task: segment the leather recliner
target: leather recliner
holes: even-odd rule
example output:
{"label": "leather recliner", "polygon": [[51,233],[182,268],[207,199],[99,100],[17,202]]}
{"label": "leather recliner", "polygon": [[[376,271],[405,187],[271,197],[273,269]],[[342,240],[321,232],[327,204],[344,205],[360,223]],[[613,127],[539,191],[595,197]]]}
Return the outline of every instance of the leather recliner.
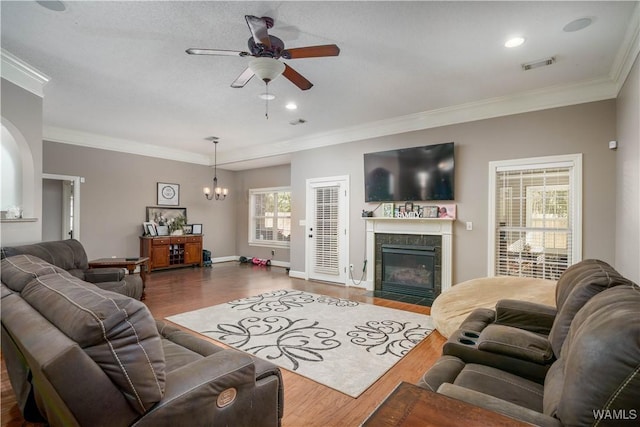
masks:
{"label": "leather recliner", "polygon": [[44,421],[51,426],[204,426],[250,426],[279,427],[283,414],[283,385],[279,367],[237,350],[224,348],[154,319],[145,305],[136,299],[101,289],[33,256],[19,255],[2,259],[1,327],[2,351],[11,385],[26,421]]}
{"label": "leather recliner", "polygon": [[497,302],[495,310],[482,308],[474,310],[462,323],[459,329],[453,333],[443,347],[443,354],[459,357],[466,361],[499,368],[529,379],[542,383],[550,366],[559,356],[570,325],[576,313],[594,296],[605,290],[617,286],[634,284],[602,260],[588,259],[575,264],[567,269],[558,280],[556,288],[556,296],[557,308],[526,301],[512,300],[501,300]]}
{"label": "leather recliner", "polygon": [[588,425],[609,426],[638,425],[640,418],[640,364],[640,288],[636,285],[620,285],[598,293],[581,308],[572,320],[557,360],[553,362],[542,383],[530,380],[498,368],[469,362],[451,355],[443,355],[423,376],[418,385],[466,402],[539,426],[584,426]]}
{"label": "leather recliner", "polygon": [[2,247],[1,252],[1,258],[22,254],[35,256],[50,264],[57,266],[80,279],[94,284],[103,289],[115,292],[140,300],[143,292],[143,284],[139,275],[126,275],[123,268],[89,268],[87,255],[83,246],[77,239],[59,240],[12,247]]}

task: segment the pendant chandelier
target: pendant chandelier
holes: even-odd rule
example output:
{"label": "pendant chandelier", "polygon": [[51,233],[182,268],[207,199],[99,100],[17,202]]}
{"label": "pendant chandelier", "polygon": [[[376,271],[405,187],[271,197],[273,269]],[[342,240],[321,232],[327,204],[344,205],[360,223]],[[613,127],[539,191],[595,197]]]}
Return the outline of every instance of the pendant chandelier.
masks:
{"label": "pendant chandelier", "polygon": [[223,188],[218,186],[217,171],[217,145],[219,141],[217,137],[210,137],[205,139],[212,141],[214,144],[214,167],[213,190],[213,194],[211,188],[207,187],[203,189],[204,194],[207,200],[224,200],[228,193],[228,188]]}

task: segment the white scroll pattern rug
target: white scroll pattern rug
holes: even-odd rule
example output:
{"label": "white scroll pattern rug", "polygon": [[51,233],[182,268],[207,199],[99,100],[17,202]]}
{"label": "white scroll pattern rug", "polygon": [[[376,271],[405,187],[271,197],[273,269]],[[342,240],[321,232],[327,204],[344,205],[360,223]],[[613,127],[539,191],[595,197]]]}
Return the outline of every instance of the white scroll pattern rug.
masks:
{"label": "white scroll pattern rug", "polygon": [[269,361],[353,397],[357,397],[394,365],[416,345],[433,331],[434,326],[430,316],[295,290],[279,290],[218,305],[167,317],[167,320],[226,344]]}

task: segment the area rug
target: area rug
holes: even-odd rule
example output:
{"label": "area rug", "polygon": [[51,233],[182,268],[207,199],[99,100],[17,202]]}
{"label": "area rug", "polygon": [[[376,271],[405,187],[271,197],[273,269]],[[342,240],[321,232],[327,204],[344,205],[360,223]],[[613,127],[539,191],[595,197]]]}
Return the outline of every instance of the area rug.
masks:
{"label": "area rug", "polygon": [[434,326],[430,316],[295,290],[280,290],[168,317],[169,321],[276,364],[353,397],[357,397],[394,365],[416,345],[433,331]]}

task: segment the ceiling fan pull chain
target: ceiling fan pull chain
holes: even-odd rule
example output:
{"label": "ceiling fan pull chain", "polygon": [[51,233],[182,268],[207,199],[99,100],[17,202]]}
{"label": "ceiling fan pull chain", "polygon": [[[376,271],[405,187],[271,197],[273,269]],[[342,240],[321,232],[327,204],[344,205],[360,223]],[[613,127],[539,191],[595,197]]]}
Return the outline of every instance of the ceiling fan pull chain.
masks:
{"label": "ceiling fan pull chain", "polygon": [[265,98],[265,117],[268,121],[269,117],[268,114],[269,100],[269,96],[268,83],[265,84],[266,88],[266,94],[267,96]]}

